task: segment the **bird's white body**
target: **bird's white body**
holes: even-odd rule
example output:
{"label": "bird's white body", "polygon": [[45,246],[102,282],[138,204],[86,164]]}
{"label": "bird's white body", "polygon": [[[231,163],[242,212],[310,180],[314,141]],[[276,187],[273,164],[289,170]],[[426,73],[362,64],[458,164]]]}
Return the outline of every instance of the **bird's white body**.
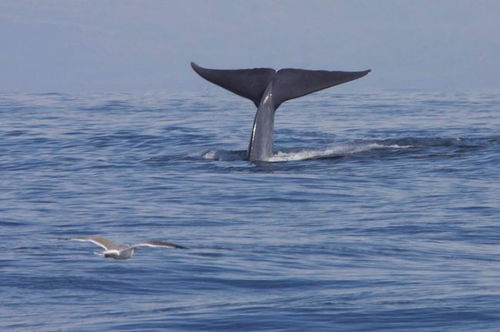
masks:
{"label": "bird's white body", "polygon": [[116,249],[106,250],[98,254],[105,257],[105,258],[124,259],[128,259],[132,257],[135,251],[135,248],[131,247],[127,248],[126,248],[119,250]]}

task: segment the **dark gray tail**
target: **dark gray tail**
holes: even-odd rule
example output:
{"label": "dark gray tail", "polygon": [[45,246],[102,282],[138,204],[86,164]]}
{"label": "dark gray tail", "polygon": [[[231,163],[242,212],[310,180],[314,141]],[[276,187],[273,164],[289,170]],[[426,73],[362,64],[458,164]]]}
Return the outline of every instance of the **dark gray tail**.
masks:
{"label": "dark gray tail", "polygon": [[248,159],[253,162],[269,160],[273,153],[273,136],[275,111],[285,101],[359,78],[366,75],[370,70],[358,72],[326,71],[319,71],[296,69],[282,69],[277,72],[273,69],[263,68],[236,70],[222,70],[206,69],[191,63],[193,69],[201,76],[211,82],[237,94],[253,101],[257,108],[248,151]]}
{"label": "dark gray tail", "polygon": [[277,72],[273,69],[267,68],[243,69],[235,70],[227,70],[207,69],[199,66],[192,62],[191,65],[194,71],[207,80],[245,98],[251,99],[258,108],[263,95],[268,86],[272,81],[273,87],[273,99],[275,108],[279,107],[284,101],[299,97],[340,84],[348,82],[362,77],[369,73],[370,70],[354,72],[314,70],[292,69],[282,69]]}
{"label": "dark gray tail", "polygon": [[314,70],[290,69],[282,69],[277,72],[273,81],[273,97],[275,108],[278,108],[280,104],[288,100],[296,98],[318,91],[337,85],[351,81],[362,77],[368,74],[370,70],[355,72],[334,71]]}
{"label": "dark gray tail", "polygon": [[194,71],[207,80],[245,98],[252,100],[258,108],[262,96],[267,86],[272,79],[276,72],[274,69],[266,68],[245,69],[233,70],[227,70],[207,69],[199,66],[192,62],[190,63]]}

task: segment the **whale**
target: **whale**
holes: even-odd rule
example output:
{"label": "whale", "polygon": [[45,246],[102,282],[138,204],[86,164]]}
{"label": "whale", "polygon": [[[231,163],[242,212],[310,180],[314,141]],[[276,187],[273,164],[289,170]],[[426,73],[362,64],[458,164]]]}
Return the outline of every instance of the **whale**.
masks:
{"label": "whale", "polygon": [[283,102],[360,78],[368,74],[372,70],[356,71],[335,71],[286,68],[277,70],[270,68],[236,69],[208,69],[191,62],[192,69],[200,76],[210,82],[243,97],[251,100],[257,108],[252,129],[250,140],[247,152],[247,159],[252,163],[266,162],[273,156],[274,126],[274,118],[276,110]]}

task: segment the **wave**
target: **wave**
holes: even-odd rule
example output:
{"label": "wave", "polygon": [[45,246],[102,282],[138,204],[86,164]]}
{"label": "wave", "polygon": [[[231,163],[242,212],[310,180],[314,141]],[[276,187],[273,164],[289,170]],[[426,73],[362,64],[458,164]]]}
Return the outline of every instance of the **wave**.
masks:
{"label": "wave", "polygon": [[403,149],[412,148],[412,145],[402,145],[394,144],[386,145],[378,143],[365,143],[363,144],[348,144],[330,147],[318,150],[304,150],[297,152],[278,152],[271,157],[268,162],[300,161],[302,160],[327,158],[332,157],[342,157],[368,151],[384,149]]}
{"label": "wave", "polygon": [[[368,141],[346,142],[320,149],[306,149],[298,151],[279,151],[263,163],[269,163],[318,159],[335,159],[373,151],[387,151],[387,153],[395,153],[409,149],[413,153],[420,158],[440,156],[447,157],[452,157],[480,149],[485,149],[490,148],[497,149],[500,143],[500,138],[497,136],[489,137],[471,137],[467,138],[459,137],[452,138],[440,137],[408,137],[391,139]],[[211,150],[202,154],[202,158],[207,160],[228,161],[240,161],[246,159],[247,151]]]}
{"label": "wave", "polygon": [[243,151],[215,150],[210,150],[205,152],[204,152],[201,157],[206,160],[227,161],[231,161],[246,160],[247,151]]}
{"label": "wave", "polygon": [[[298,151],[280,151],[276,153],[270,158],[264,161],[270,163],[292,161],[300,161],[304,160],[341,157],[354,154],[373,150],[390,149],[405,149],[413,147],[412,145],[387,144],[379,143],[361,143],[357,144],[354,143],[350,144],[337,145],[323,149],[310,149]],[[246,160],[246,151],[211,150],[210,150],[203,153],[201,157],[207,160],[227,161]]]}

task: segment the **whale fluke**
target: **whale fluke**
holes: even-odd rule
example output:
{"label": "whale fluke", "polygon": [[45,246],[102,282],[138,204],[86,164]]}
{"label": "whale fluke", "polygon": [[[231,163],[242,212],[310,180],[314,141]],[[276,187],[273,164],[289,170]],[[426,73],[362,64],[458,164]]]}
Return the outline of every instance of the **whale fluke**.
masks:
{"label": "whale fluke", "polygon": [[277,72],[273,81],[273,97],[275,109],[285,101],[296,98],[337,85],[351,81],[362,77],[368,74],[370,70],[355,72],[336,71],[314,70],[292,69],[282,69]]}
{"label": "whale fluke", "polygon": [[192,62],[190,63],[194,71],[207,80],[240,96],[252,100],[258,108],[262,96],[269,82],[275,74],[275,70],[268,68],[241,69],[237,70],[231,70],[209,69],[201,67]]}
{"label": "whale fluke", "polygon": [[207,80],[240,96],[252,100],[258,109],[255,118],[248,151],[248,160],[253,161],[266,161],[272,154],[274,119],[275,111],[283,102],[360,78],[368,74],[371,70],[353,72],[297,69],[287,68],[276,71],[270,68],[239,69],[235,70],[209,69],[201,67],[191,62],[193,70]]}

